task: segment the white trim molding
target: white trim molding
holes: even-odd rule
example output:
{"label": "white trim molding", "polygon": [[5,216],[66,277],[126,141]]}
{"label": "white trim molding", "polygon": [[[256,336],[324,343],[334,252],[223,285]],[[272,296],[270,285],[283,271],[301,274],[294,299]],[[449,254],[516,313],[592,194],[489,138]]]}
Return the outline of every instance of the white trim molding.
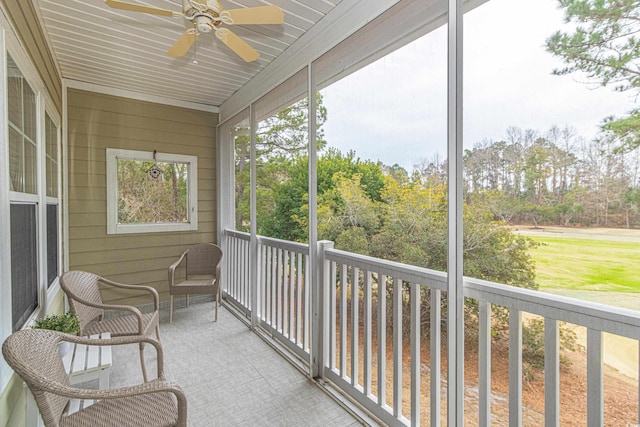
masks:
{"label": "white trim molding", "polygon": [[75,89],[98,93],[149,102],[189,109],[214,113],[219,113],[220,109],[216,106],[175,99],[171,98],[116,88],[69,79],[63,79],[63,83],[67,89]]}
{"label": "white trim molding", "polygon": [[[106,148],[107,172],[107,234],[124,234],[161,232],[192,231],[198,229],[198,189],[197,185],[198,179],[197,173],[198,169],[196,156],[132,150]],[[173,163],[182,163],[188,165],[188,179],[187,202],[188,217],[186,222],[162,223],[148,223],[122,224],[118,222],[118,183],[117,160],[131,160],[149,162],[155,161]]]}

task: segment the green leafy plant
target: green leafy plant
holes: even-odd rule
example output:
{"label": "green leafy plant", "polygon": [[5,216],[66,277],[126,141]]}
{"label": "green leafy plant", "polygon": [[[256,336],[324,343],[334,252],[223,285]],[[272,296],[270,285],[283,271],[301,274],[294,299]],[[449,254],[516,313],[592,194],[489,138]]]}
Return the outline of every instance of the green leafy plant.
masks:
{"label": "green leafy plant", "polygon": [[75,335],[80,331],[80,324],[76,314],[70,311],[59,315],[52,315],[36,320],[32,328],[35,329],[47,329]]}

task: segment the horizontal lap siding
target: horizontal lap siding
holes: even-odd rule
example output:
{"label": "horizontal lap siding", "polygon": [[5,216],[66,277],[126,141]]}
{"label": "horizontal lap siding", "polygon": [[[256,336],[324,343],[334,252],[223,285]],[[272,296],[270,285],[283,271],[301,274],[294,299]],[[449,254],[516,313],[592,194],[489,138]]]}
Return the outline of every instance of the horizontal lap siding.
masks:
{"label": "horizontal lap siding", "polygon": [[58,112],[62,112],[62,82],[55,65],[55,61],[47,45],[46,37],[40,25],[39,18],[32,1],[18,0],[1,0],[31,60],[38,72],[54,105]]}
{"label": "horizontal lap siding", "polygon": [[[68,149],[69,171],[69,268],[89,271],[120,282],[153,286],[160,292],[161,300],[168,299],[167,268],[189,246],[204,242],[216,242],[215,128],[218,118],[217,114],[77,90],[68,90],[68,120],[69,126]],[[106,148],[118,148],[198,156],[198,231],[118,235],[106,235]],[[106,292],[103,298],[110,302],[122,302],[125,297],[117,292]],[[133,303],[144,301],[134,298]]]}

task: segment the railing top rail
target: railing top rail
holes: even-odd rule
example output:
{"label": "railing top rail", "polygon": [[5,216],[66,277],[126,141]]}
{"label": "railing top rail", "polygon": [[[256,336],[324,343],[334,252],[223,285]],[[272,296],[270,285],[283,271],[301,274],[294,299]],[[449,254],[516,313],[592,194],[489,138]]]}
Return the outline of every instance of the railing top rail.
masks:
{"label": "railing top rail", "polygon": [[289,241],[273,238],[261,236],[257,236],[257,241],[259,245],[266,245],[274,247],[308,255],[309,253],[309,246],[308,244]]}
{"label": "railing top rail", "polygon": [[515,287],[472,278],[464,277],[464,296],[550,318],[614,334],[636,339],[640,339],[640,312],[623,308],[614,307],[603,304],[570,298],[534,290]]}
{"label": "railing top rail", "polygon": [[434,270],[424,268],[381,259],[340,250],[336,249],[325,249],[325,255],[327,259],[335,262],[348,264],[361,269],[382,274],[403,280],[407,282],[423,285],[433,288],[443,290],[447,290],[446,273]]}
{"label": "railing top rail", "polygon": [[230,229],[224,229],[224,234],[227,236],[234,237],[243,240],[249,241],[250,239],[250,234],[248,233]]}
{"label": "railing top rail", "polygon": [[[308,244],[289,241],[273,238],[262,236],[257,236],[257,240],[258,244],[267,245],[309,255],[309,246]],[[243,240],[249,241],[251,236],[249,233],[239,231],[225,228],[224,233],[226,236],[233,237]]]}

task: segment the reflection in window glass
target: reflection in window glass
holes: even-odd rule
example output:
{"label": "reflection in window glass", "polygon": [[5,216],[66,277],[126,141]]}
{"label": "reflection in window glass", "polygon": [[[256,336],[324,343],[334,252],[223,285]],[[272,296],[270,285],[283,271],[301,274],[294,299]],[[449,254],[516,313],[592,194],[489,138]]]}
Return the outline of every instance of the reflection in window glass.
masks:
{"label": "reflection in window glass", "polygon": [[176,223],[183,223],[188,222],[188,183],[189,165],[184,163],[143,161],[123,159],[117,159],[118,190],[118,224]]}
{"label": "reflection in window glass", "polygon": [[7,71],[9,131],[9,167],[11,191],[33,194],[37,193],[37,168],[36,146],[36,103],[35,94],[11,57],[7,54]]}
{"label": "reflection in window glass", "polygon": [[51,119],[48,114],[45,114],[45,129],[46,161],[46,195],[49,197],[58,197],[58,170],[59,166],[58,157],[58,129],[54,122]]}

